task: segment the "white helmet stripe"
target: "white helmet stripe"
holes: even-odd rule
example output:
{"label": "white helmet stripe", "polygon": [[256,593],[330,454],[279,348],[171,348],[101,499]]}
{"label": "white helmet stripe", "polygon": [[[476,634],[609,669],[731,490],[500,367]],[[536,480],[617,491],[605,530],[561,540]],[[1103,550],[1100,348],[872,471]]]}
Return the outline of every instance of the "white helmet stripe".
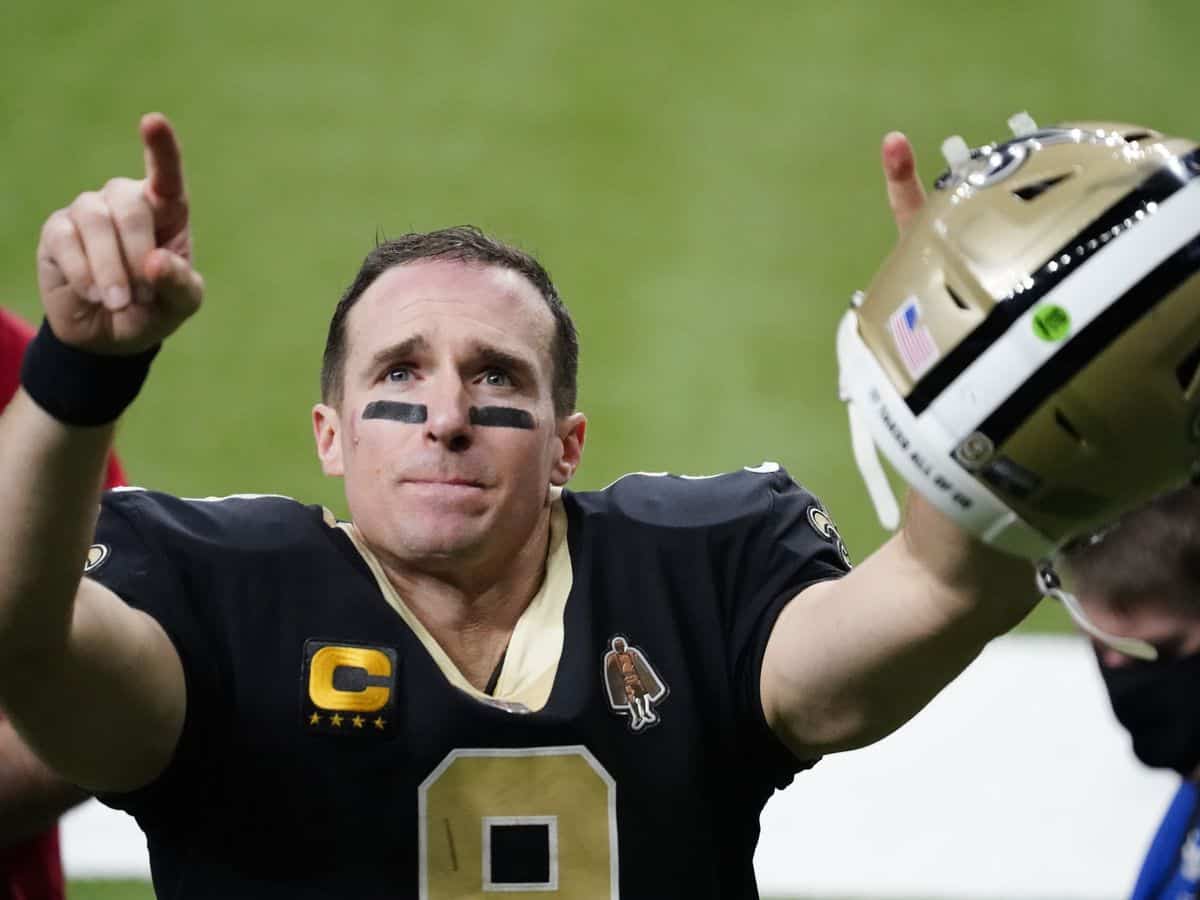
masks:
{"label": "white helmet stripe", "polygon": [[[837,334],[840,397],[849,405],[854,428],[866,430],[880,451],[909,484],[968,531],[1004,551],[1029,558],[1043,557],[1053,551],[1053,543],[1022,520],[974,476],[959,467],[942,447],[949,442],[945,435],[939,434],[932,422],[920,426],[869,348],[863,342],[859,332],[857,315],[852,309],[843,316]],[[855,446],[855,458],[884,528],[895,529],[899,519],[894,499],[876,459],[867,447]],[[861,443],[863,436],[852,433],[852,438]]]}
{"label": "white helmet stripe", "polygon": [[[949,442],[942,450],[948,454],[983,421],[997,411],[1035,371],[1069,346],[1079,333],[1112,303],[1113,298],[1123,295],[1167,259],[1200,234],[1200,180],[1194,180],[1156,208],[1153,213],[1093,255],[1044,297],[1039,305],[1026,311],[1012,328],[988,348],[957,377],[954,391],[943,392],[918,418],[922,423],[935,422]],[[1070,334],[1059,342],[1046,341],[1035,334],[1033,321],[1040,308],[1052,304],[1064,309],[1070,318]]]}
{"label": "white helmet stripe", "polygon": [[1107,247],[1114,234],[1126,229],[1126,223],[1138,223],[1200,173],[1200,149],[1181,158],[1183,165],[1164,165],[1050,255],[1037,270],[1014,286],[1008,296],[998,299],[984,320],[959,343],[948,350],[918,381],[906,396],[906,404],[918,416],[951,384],[972,361],[1013,326],[1024,312],[1042,302],[1048,294],[1073,273],[1091,255]]}
{"label": "white helmet stripe", "polygon": [[997,447],[1019,429],[1047,398],[1057,392],[1098,356],[1200,270],[1200,232],[1124,294],[1115,300],[1066,346],[1030,375],[1016,392],[975,429],[989,437]]}

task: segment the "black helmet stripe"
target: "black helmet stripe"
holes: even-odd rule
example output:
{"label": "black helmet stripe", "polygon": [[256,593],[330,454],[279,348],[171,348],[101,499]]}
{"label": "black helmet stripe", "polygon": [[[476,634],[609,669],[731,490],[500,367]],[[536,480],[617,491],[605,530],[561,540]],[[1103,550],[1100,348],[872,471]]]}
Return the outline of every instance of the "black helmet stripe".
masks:
{"label": "black helmet stripe", "polygon": [[999,446],[1019,428],[1049,396],[1056,392],[1141,318],[1153,309],[1180,285],[1200,269],[1200,232],[1162,262],[1097,316],[1058,352],[1037,369],[975,429],[990,438],[994,446]]}
{"label": "black helmet stripe", "polygon": [[[1021,316],[1073,272],[1084,261],[1137,219],[1139,212],[1143,215],[1156,204],[1163,202],[1200,174],[1200,148],[1180,158],[1183,166],[1163,166],[1078,233],[1073,239],[1053,253],[1032,276],[1032,286],[997,303],[983,321],[934,365],[915,385],[906,398],[906,403],[914,415],[920,415],[948,388],[979,355],[1003,336]],[[1065,256],[1070,261],[1065,266],[1061,262]]]}

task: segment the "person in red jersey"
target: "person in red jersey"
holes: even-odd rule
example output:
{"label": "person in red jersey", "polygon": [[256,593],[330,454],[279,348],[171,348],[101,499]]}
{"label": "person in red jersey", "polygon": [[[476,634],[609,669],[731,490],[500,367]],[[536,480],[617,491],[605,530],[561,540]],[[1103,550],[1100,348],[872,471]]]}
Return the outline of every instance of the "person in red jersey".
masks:
{"label": "person in red jersey", "polygon": [[[87,797],[85,792],[54,775],[30,750],[0,713],[0,900],[63,900],[64,884],[56,822],[59,815]],[[23,352],[35,332],[28,324],[9,311],[0,308],[0,408],[4,407],[17,390]],[[125,480],[119,461],[114,455],[109,458],[105,479],[106,488],[124,484]]]}

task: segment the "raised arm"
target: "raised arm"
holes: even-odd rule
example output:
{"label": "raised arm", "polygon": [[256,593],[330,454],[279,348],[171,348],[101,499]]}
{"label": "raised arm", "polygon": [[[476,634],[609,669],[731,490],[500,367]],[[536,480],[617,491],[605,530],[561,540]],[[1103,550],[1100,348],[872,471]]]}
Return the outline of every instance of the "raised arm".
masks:
{"label": "raised arm", "polygon": [[0,418],[0,452],[9,474],[0,484],[0,518],[7,523],[0,546],[0,705],[38,754],[70,780],[93,789],[126,790],[145,784],[166,766],[182,728],[185,699],[182,669],[172,644],[159,625],[80,573],[96,522],[101,484],[116,419],[138,390],[157,346],[200,306],[203,282],[192,268],[188,212],[179,145],[166,118],[152,113],[140,122],[146,172],[143,180],[113,178],[99,192],[85,192],[46,220],[37,251],[37,268],[46,324],[27,352],[21,388]]}
{"label": "raised arm", "polygon": [[979,544],[914,492],[909,495],[903,528],[844,578],[818,583],[801,592],[781,613],[767,645],[761,676],[762,705],[773,730],[801,759],[862,746],[883,738],[913,716],[974,659],[989,640],[1015,626],[1038,600],[1031,564]]}
{"label": "raised arm", "polygon": [[[781,613],[767,645],[761,673],[761,693],[765,714],[774,731],[801,758],[862,746],[886,736],[918,712],[995,637],[1017,624],[1037,601],[1032,568],[1027,561],[1002,554],[979,543],[916,493],[910,492],[902,529],[843,579],[819,583],[803,591]],[[902,232],[925,202],[910,143],[901,133],[890,133],[883,141],[881,156],[889,204],[898,229]]]}

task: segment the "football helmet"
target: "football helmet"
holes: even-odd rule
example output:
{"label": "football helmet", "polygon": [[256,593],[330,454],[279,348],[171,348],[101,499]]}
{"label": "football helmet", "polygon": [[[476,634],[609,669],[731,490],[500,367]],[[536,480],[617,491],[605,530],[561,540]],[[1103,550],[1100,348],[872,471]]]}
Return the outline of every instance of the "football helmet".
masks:
{"label": "football helmet", "polygon": [[908,483],[972,534],[1004,551],[1032,559],[1048,556],[1069,538],[1107,524],[1124,511],[1187,479],[1200,455],[1200,157],[1196,143],[1130,124],[1082,123],[1040,128],[1024,113],[1010,119],[1013,138],[971,150],[957,137],[942,146],[950,165],[865,293],[858,294],[840,325],[837,343],[842,398],[848,403],[856,457],[884,526],[896,528],[899,512],[873,448],[878,448]]}
{"label": "football helmet", "polygon": [[959,136],[942,145],[950,169],[937,180],[935,189],[865,293],[856,294],[837,335],[841,395],[848,405],[855,458],[884,526],[899,526],[898,507],[875,451],[877,447],[909,484],[978,539],[1009,553],[1038,561],[1035,581],[1043,594],[1060,599],[1085,631],[1130,655],[1153,659],[1154,647],[1141,641],[1107,634],[1089,622],[1075,597],[1063,588],[1049,558],[1068,540],[1106,526],[1125,511],[1196,475],[1200,449],[1200,151],[1196,143],[1138,126],[1115,123],[1074,123],[1041,129],[1023,112],[1009,120],[1013,138],[971,150]]}

